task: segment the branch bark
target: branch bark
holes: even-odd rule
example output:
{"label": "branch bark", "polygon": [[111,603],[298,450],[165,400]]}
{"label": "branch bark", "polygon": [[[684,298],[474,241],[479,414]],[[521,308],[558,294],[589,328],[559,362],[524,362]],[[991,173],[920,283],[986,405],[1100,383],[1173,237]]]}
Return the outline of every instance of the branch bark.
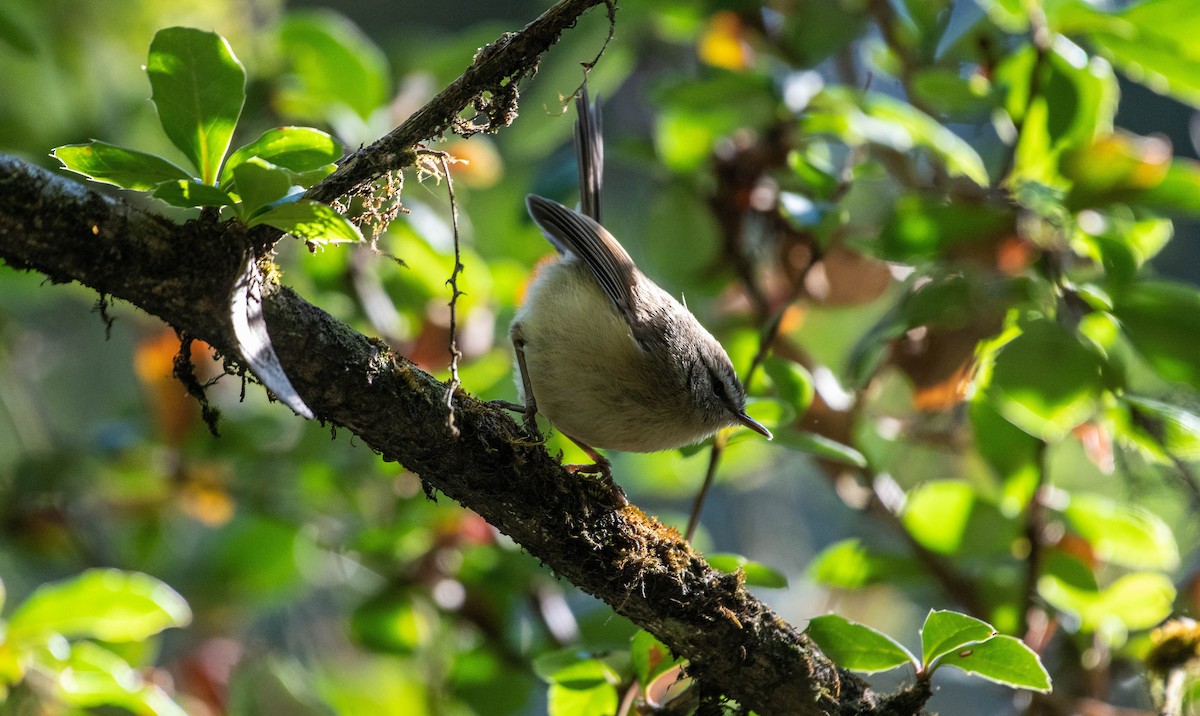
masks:
{"label": "branch bark", "polygon": [[[349,429],[376,451],[415,472],[428,485],[473,510],[567,580],[604,601],[690,661],[690,673],[761,714],[890,713],[860,680],[836,669],[809,640],[746,590],[739,577],[714,572],[680,535],[632,505],[617,506],[609,489],[565,472],[540,444],[531,444],[508,414],[457,390],[453,397],[457,436],[447,426],[446,387],[377,340],[365,337],[274,281],[264,288],[264,307],[274,349],[298,393],[322,421]],[[121,298],[216,348],[232,363],[238,351],[229,317],[229,297],[244,261],[271,243],[270,237],[235,222],[217,222],[206,216],[180,225],[17,159],[0,154],[0,260],[15,268],[43,272],[53,283],[79,282],[105,295]],[[537,58],[583,12],[605,0],[565,0],[522,31],[485,48],[463,76],[391,134],[349,158],[340,169],[308,193],[327,201],[412,162],[418,144],[440,135],[474,99],[499,87],[514,85],[536,69]]]}

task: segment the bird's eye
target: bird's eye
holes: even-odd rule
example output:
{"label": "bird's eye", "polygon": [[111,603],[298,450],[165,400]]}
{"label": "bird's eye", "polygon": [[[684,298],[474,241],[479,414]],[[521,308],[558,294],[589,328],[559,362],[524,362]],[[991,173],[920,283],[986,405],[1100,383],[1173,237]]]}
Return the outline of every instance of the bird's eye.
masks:
{"label": "bird's eye", "polygon": [[710,378],[712,385],[712,391],[718,398],[725,399],[727,396],[727,389],[725,383],[719,376],[714,373],[710,373]]}

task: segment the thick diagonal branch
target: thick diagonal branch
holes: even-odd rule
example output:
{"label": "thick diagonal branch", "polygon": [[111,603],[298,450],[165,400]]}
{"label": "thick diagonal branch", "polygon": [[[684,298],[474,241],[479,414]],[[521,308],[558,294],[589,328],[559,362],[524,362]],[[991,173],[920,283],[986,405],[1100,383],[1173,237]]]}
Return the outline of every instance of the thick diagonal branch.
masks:
{"label": "thick diagonal branch", "polygon": [[[266,316],[275,350],[299,394],[321,419],[350,429],[374,449],[418,474],[426,483],[481,515],[568,581],[598,597],[691,660],[694,673],[761,714],[875,713],[872,695],[856,680],[836,670],[804,637],[744,589],[737,577],[714,572],[675,531],[631,506],[614,508],[610,492],[569,474],[538,444],[530,444],[508,415],[461,392],[454,397],[458,438],[446,426],[445,386],[378,342],[363,336],[279,285],[265,289]],[[55,282],[78,282],[127,301],[231,356],[238,355],[227,316],[228,297],[243,258],[254,244],[238,224],[193,222],[177,225],[11,157],[0,155],[0,259],[15,268],[39,271]]]}

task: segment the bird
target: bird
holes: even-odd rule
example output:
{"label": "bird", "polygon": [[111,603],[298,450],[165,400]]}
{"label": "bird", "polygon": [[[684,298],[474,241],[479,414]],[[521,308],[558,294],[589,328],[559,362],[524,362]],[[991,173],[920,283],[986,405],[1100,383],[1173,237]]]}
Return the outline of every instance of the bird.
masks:
{"label": "bird", "polygon": [[509,331],[515,354],[515,375],[527,432],[539,436],[535,415],[540,412],[559,432],[583,449],[594,464],[566,466],[573,472],[599,474],[611,483],[611,464],[597,449],[653,453],[695,444],[725,428],[740,425],[771,439],[771,431],[746,413],[746,393],[725,350],[687,308],[640,271],[618,240],[600,223],[604,157],[599,100],[589,102],[586,82],[576,100],[575,140],[581,195],[579,211],[532,193],[526,199],[528,213],[559,254],[557,259],[539,268],[529,284],[524,301],[512,320]]}

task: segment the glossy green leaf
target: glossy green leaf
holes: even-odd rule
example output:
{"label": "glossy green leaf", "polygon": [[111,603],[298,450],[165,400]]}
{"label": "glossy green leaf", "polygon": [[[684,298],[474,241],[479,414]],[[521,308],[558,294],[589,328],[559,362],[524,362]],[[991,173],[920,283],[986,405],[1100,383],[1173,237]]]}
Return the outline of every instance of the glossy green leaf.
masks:
{"label": "glossy green leaf", "polygon": [[921,629],[923,667],[927,669],[939,658],[970,643],[982,641],[988,639],[996,633],[994,628],[988,623],[970,616],[956,612],[943,610],[930,610]]}
{"label": "glossy green leaf", "polygon": [[152,96],[163,128],[168,137],[194,164],[203,183],[215,184],[245,99],[245,70],[223,37],[215,33],[185,27],[174,27],[158,31],[151,43],[146,69],[153,92]]}
{"label": "glossy green leaf", "polygon": [[257,158],[298,175],[305,175],[333,164],[342,158],[343,148],[340,142],[325,132],[310,127],[279,127],[268,130],[252,142],[236,149],[230,156],[222,172],[220,184],[223,188],[233,181],[233,169],[252,158]]}
{"label": "glossy green leaf", "polygon": [[1129,286],[1124,290],[1114,295],[1114,313],[1137,350],[1164,379],[1184,383],[1200,390],[1200,352],[1196,347],[1196,337],[1200,335],[1200,291],[1193,287],[1167,282],[1141,282]]}
{"label": "glossy green leaf", "polygon": [[708,563],[715,569],[722,572],[732,573],[740,569],[743,573],[746,585],[773,588],[784,588],[788,586],[788,580],[782,573],[768,566],[758,562],[752,561],[741,555],[729,553],[716,553],[705,556]]}
{"label": "glossy green leaf", "polygon": [[185,626],[191,619],[191,613],[184,599],[163,582],[145,574],[107,569],[92,569],[72,578],[39,587],[14,611],[9,622],[8,639],[14,641],[52,633],[67,636],[89,637],[112,642],[140,641],[171,627]]}
{"label": "glossy green leaf", "polygon": [[1045,575],[1038,580],[1038,594],[1051,606],[1078,619],[1081,630],[1089,633],[1103,629],[1111,633],[1119,633],[1152,627],[1170,615],[1176,592],[1170,578],[1160,573],[1140,572],[1125,575],[1100,590],[1091,590],[1070,584],[1054,575]]}
{"label": "glossy green leaf", "polygon": [[232,173],[234,179],[233,186],[241,199],[240,210],[243,216],[251,216],[259,209],[287,196],[293,184],[289,173],[256,157],[239,164],[233,168]]}
{"label": "glossy green leaf", "polygon": [[[757,126],[761,118],[773,112],[776,102],[772,86],[767,78],[729,72],[714,72],[712,76],[700,81],[689,75],[685,81],[672,77],[655,89],[654,102],[661,107],[655,118],[654,144],[660,158],[672,170],[681,172],[697,170],[708,159],[717,140],[743,127]],[[713,96],[723,96],[723,102],[711,102]]]}
{"label": "glossy green leaf", "polygon": [[830,134],[851,145],[877,145],[906,155],[918,149],[927,151],[941,162],[951,175],[965,177],[980,185],[988,185],[988,176],[981,158],[969,144],[932,118],[905,102],[877,93],[856,93],[844,88],[828,88],[813,100],[810,110],[801,120],[804,131],[817,134]]}
{"label": "glossy green leaf", "polygon": [[1099,495],[1083,493],[1073,493],[1064,514],[1074,531],[1087,540],[1097,558],[1110,563],[1132,568],[1174,570],[1179,566],[1179,554],[1177,544],[1169,526],[1157,515],[1136,505],[1121,503]]}
{"label": "glossy green leaf", "polygon": [[819,646],[824,653],[840,667],[864,673],[875,673],[889,670],[907,664],[919,669],[917,661],[909,651],[890,637],[878,631],[835,614],[829,614],[811,619],[805,633]]}
{"label": "glossy green leaf", "polygon": [[853,448],[820,435],[788,426],[781,426],[775,433],[775,442],[791,449],[810,454],[819,458],[843,463],[859,467],[865,467],[867,459],[858,451]]}
{"label": "glossy green leaf", "polygon": [[83,708],[93,708],[107,706],[120,707],[134,713],[158,716],[186,716],[185,710],[171,700],[157,685],[147,683],[140,674],[118,655],[96,644],[84,641],[72,644],[70,654],[57,678],[57,694],[66,704]]}
{"label": "glossy green leaf", "polygon": [[631,663],[638,684],[645,688],[659,676],[684,661],[672,655],[669,649],[650,633],[639,629],[632,638],[630,652]]}
{"label": "glossy green leaf", "polygon": [[1046,693],[1051,691],[1051,681],[1048,673],[1035,652],[1017,638],[1006,635],[996,635],[984,641],[965,646],[942,657],[938,664],[957,667],[967,673],[1010,687],[1028,689]]}
{"label": "glossy green leaf", "polygon": [[1040,478],[1041,441],[1016,426],[1002,417],[987,400],[976,399],[971,402],[969,409],[977,452],[1003,482],[1000,507],[1004,514],[1015,515],[1023,512],[1033,496]]}
{"label": "glossy green leaf", "polygon": [[362,233],[344,216],[328,205],[314,201],[301,199],[297,201],[280,204],[255,217],[248,222],[251,226],[266,224],[291,234],[305,241],[317,244],[322,244],[363,241]]}
{"label": "glossy green leaf", "polygon": [[616,712],[619,704],[619,694],[614,684],[603,682],[595,682],[585,686],[574,686],[562,683],[554,683],[549,686],[547,701],[547,713],[551,716],[610,716]]}
{"label": "glossy green leaf", "polygon": [[980,202],[958,201],[947,203],[939,198],[920,195],[907,195],[897,200],[879,238],[879,256],[884,259],[908,262],[944,259],[949,252],[976,244],[986,245],[1016,233],[1016,214],[1012,207]]}
{"label": "glossy green leaf", "polygon": [[1114,13],[1109,22],[1096,22],[1086,34],[1087,39],[1118,66],[1131,79],[1146,85],[1157,92],[1169,94],[1194,106],[1200,106],[1200,77],[1194,70],[1200,62],[1200,51],[1195,40],[1200,34],[1200,18],[1192,0],[1146,0],[1128,6],[1123,12]]}
{"label": "glossy green leaf", "polygon": [[343,16],[332,11],[290,12],[280,25],[279,34],[281,48],[290,65],[292,76],[275,98],[284,115],[311,120],[336,120],[338,114],[348,110],[363,121],[387,102],[391,79],[386,57],[376,44],[355,25]]}
{"label": "glossy green leaf", "polygon": [[969,483],[955,480],[943,480],[924,484],[909,491],[901,517],[904,526],[915,539],[924,546],[938,553],[951,554],[958,552],[962,547],[967,534],[967,527],[976,502],[976,492]]}
{"label": "glossy green leaf", "polygon": [[1182,408],[1159,401],[1132,395],[1124,395],[1123,400],[1130,405],[1137,426],[1151,435],[1155,442],[1165,448],[1174,456],[1187,460],[1200,460],[1200,416]]}
{"label": "glossy green leaf", "polygon": [[1047,320],[1037,320],[1023,325],[1021,334],[1002,347],[997,355],[986,395],[992,406],[1004,417],[1018,427],[1036,437],[1053,442],[1061,439],[1095,412],[1104,385],[1101,376],[1101,360],[1095,352],[1057,323]]}
{"label": "glossy green leaf", "polygon": [[875,552],[866,546],[858,538],[851,538],[831,544],[810,561],[806,572],[809,577],[823,586],[839,589],[857,589],[874,584],[889,581],[899,582],[920,575],[920,570],[911,558]]}
{"label": "glossy green leaf", "polygon": [[1189,217],[1200,217],[1200,162],[1186,158],[1174,158],[1168,167],[1161,181],[1149,189],[1137,194],[1132,198],[1146,206],[1170,215]]}
{"label": "glossy green leaf", "polygon": [[921,70],[914,74],[912,81],[912,89],[922,106],[935,109],[943,116],[960,121],[978,121],[987,117],[998,101],[994,90],[982,73],[963,78],[958,72],[938,67],[929,67]]}
{"label": "glossy green leaf", "polygon": [[203,207],[207,206],[218,207],[234,204],[232,197],[216,187],[189,179],[163,182],[153,191],[152,196],[176,207],[187,208]]}
{"label": "glossy green leaf", "polygon": [[792,406],[798,415],[802,415],[811,405],[814,395],[814,389],[811,375],[806,368],[798,363],[773,356],[769,356],[763,363],[764,370],[771,379],[777,393],[782,400]]}
{"label": "glossy green leaf", "polygon": [[85,144],[68,145],[57,147],[51,153],[66,169],[85,176],[94,181],[133,190],[149,191],[166,181],[190,180],[188,172],[165,159],[156,155],[141,152],[98,141],[93,141]]}

